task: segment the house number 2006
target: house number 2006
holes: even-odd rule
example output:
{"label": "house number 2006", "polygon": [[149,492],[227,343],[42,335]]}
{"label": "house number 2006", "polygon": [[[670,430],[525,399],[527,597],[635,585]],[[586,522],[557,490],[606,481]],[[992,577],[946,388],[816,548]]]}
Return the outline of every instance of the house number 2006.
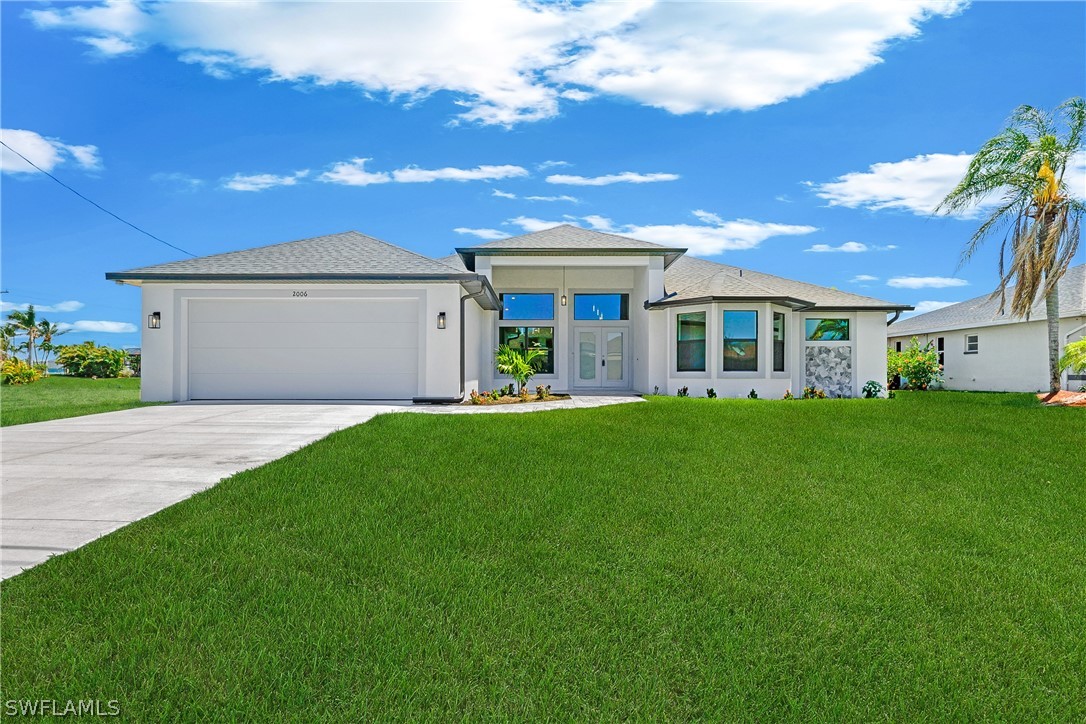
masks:
{"label": "house number 2006", "polygon": [[293,297],[306,297],[308,296],[308,292],[306,291],[293,291],[292,294]]}

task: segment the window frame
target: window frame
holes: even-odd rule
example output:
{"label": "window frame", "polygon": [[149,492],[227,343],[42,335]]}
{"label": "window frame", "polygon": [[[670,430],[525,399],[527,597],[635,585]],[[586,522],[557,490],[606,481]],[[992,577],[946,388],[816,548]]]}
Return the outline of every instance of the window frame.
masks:
{"label": "window frame", "polygon": [[[672,316],[675,323],[672,338],[674,342],[674,360],[673,371],[677,374],[688,374],[700,376],[704,376],[708,373],[710,364],[709,346],[710,334],[710,315],[708,309],[693,309],[685,311],[678,311]],[[701,369],[683,369],[679,367],[680,356],[679,347],[680,340],[679,336],[681,327],[680,317],[689,315],[701,315],[704,326],[704,336],[702,340],[703,354],[703,360]],[[697,340],[686,340],[696,342]]]}
{"label": "window frame", "polygon": [[[853,321],[852,316],[806,316],[803,320],[802,334],[804,342],[807,344],[853,343],[852,337]],[[808,323],[814,321],[823,322],[821,321],[832,320],[845,322],[847,329],[847,333],[844,339],[828,339],[812,338],[808,336],[807,329]]]}
{"label": "window frame", "polygon": [[[964,354],[979,354],[979,334],[964,334]],[[973,349],[970,349],[970,338],[973,338]]]}
{"label": "window frame", "polygon": [[[746,376],[761,375],[763,371],[760,358],[762,351],[760,343],[762,319],[760,313],[765,309],[739,308],[725,308],[720,310],[720,343],[718,347],[721,353],[721,359],[717,369],[723,376]],[[753,340],[746,338],[734,338],[739,342],[754,342],[754,357],[755,365],[753,369],[728,369],[726,366],[728,358],[725,352],[725,346],[728,339],[726,335],[726,317],[729,313],[733,314],[740,313],[754,313],[754,324],[755,336]]]}
{"label": "window frame", "polygon": [[[627,290],[604,290],[600,291],[578,290],[570,290],[571,301],[569,314],[571,325],[578,325],[594,324],[603,325],[616,325],[629,324],[631,315],[630,306],[631,293]],[[600,296],[610,296],[608,295],[620,296],[620,311],[625,310],[625,318],[610,319],[588,318],[577,318],[577,297]]]}
{"label": "window frame", "polygon": [[[556,293],[552,290],[526,290],[504,290],[499,293],[499,308],[498,321],[524,322],[525,321],[544,321],[552,323],[549,326],[556,326],[557,316]],[[504,316],[505,305],[504,304],[504,297],[507,295],[544,296],[550,296],[551,300],[551,311],[549,317],[533,317],[517,318],[519,317],[508,318]],[[547,326],[549,325],[533,325],[536,326]]]}
{"label": "window frame", "polygon": [[[788,373],[788,313],[771,307],[770,312],[770,372],[775,375],[780,375]],[[776,344],[779,340],[781,344],[781,367],[777,369],[776,350]],[[776,339],[777,333],[774,325],[778,317],[781,319],[781,340]]]}
{"label": "window frame", "polygon": [[[543,370],[536,371],[536,377],[557,377],[558,354],[557,340],[558,326],[552,322],[551,324],[498,324],[496,332],[497,336],[498,346],[505,344],[502,329],[516,329],[521,330],[524,337],[526,350],[529,343],[529,329],[551,329],[550,365],[552,369],[548,372]],[[510,379],[507,375],[498,374],[495,370],[495,378]],[[520,320],[501,320],[515,322]]]}

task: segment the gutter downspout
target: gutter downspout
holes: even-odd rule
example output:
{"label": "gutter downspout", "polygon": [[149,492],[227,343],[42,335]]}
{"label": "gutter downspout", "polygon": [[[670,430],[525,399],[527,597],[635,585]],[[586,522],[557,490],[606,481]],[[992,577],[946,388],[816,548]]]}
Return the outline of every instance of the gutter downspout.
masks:
{"label": "gutter downspout", "polygon": [[899,310],[894,313],[893,319],[892,317],[886,324],[888,327],[894,323],[900,318],[903,311]]}
{"label": "gutter downspout", "polygon": [[465,368],[466,362],[465,343],[466,339],[465,322],[465,304],[468,299],[475,300],[485,295],[486,287],[480,285],[480,291],[463,295],[460,299],[460,347],[459,372],[460,388],[458,397],[416,397],[412,399],[413,404],[457,404],[462,403],[466,395],[465,386]]}

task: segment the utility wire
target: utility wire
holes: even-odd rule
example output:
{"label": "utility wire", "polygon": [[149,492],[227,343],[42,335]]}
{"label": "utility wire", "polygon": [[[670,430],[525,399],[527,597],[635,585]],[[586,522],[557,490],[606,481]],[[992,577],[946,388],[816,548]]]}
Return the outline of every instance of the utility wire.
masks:
{"label": "utility wire", "polygon": [[21,158],[34,168],[59,184],[80,198],[121,222],[141,233],[171,248],[181,252],[191,257],[196,257],[196,255],[164,240],[126,220],[98,204],[37,165],[25,156],[0,139],[0,144]]}

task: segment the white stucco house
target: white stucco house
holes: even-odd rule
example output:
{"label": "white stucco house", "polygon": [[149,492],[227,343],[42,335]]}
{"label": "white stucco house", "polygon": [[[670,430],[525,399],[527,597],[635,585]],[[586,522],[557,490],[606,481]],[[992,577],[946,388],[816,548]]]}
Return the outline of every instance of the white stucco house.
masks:
{"label": "white stucco house", "polygon": [[697,397],[713,387],[720,397],[746,396],[752,388],[768,399],[811,384],[834,396],[856,396],[866,381],[886,379],[887,317],[910,307],[686,256],[684,250],[566,225],[547,230],[459,249],[451,256],[435,260],[354,231],[107,274],[107,279],[142,287],[142,397],[149,401],[217,399],[405,399],[430,402],[456,402],[472,389],[486,390],[509,383],[493,371],[494,350],[500,343],[546,352],[533,384],[550,385],[554,391],[672,393],[685,386]]}
{"label": "white stucco house", "polygon": [[[939,353],[944,375],[944,388],[953,390],[1039,392],[1049,390],[1047,319],[1044,300],[1040,299],[1034,304],[1029,319],[999,313],[999,297],[988,294],[894,323],[888,329],[889,344],[898,351],[916,337],[923,346],[930,343]],[[1059,285],[1060,337],[1062,346],[1086,336],[1086,264],[1069,268]],[[1086,382],[1086,376],[1073,374],[1064,372],[1062,383],[1064,389],[1076,390]]]}

